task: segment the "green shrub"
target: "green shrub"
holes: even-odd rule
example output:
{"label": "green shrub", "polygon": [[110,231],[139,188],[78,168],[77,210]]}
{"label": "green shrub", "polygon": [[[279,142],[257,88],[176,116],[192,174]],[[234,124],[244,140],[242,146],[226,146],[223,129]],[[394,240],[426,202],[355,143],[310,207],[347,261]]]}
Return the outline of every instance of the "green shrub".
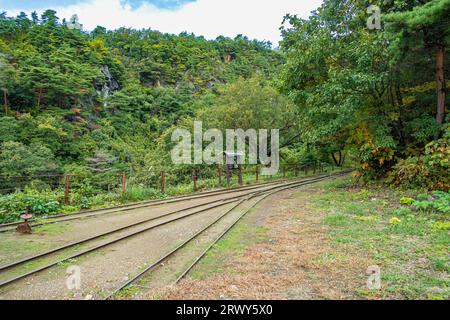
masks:
{"label": "green shrub", "polygon": [[139,186],[134,186],[128,188],[126,193],[125,193],[120,196],[120,200],[123,202],[131,202],[142,201],[148,199],[158,199],[166,197],[164,196],[166,195],[162,194],[160,190],[156,190],[156,189]]}
{"label": "green shrub", "polygon": [[425,187],[431,190],[450,190],[450,125],[446,130],[444,137],[438,141],[434,141],[426,145],[424,153],[420,156],[412,157],[399,161],[390,174],[387,181],[399,186],[402,185],[408,187],[417,187],[421,188]]}
{"label": "green shrub", "polygon": [[410,205],[416,201],[412,198],[406,197],[402,197],[400,200],[400,204],[406,205]]}
{"label": "green shrub", "polygon": [[33,215],[39,216],[53,214],[59,212],[61,209],[61,205],[58,199],[62,196],[57,193],[49,190],[37,191],[33,189],[27,188],[22,192],[17,192],[8,195],[0,196],[0,222],[5,223],[18,220],[20,215],[29,209]]}
{"label": "green shrub", "polygon": [[[434,191],[431,197],[426,196],[426,200],[418,200],[413,203],[412,202],[412,206],[418,210],[425,211],[429,210],[433,210],[437,212],[446,214],[450,213],[450,192]],[[421,199],[425,199],[422,196]]]}
{"label": "green shrub", "polygon": [[412,210],[406,207],[400,207],[396,209],[395,209],[393,213],[396,216],[407,216],[412,214]]}

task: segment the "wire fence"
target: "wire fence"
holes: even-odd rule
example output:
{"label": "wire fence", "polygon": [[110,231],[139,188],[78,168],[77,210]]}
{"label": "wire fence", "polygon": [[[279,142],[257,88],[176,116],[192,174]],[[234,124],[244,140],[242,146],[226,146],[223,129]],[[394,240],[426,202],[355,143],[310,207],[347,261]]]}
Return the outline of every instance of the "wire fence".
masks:
{"label": "wire fence", "polygon": [[78,193],[93,194],[107,192],[126,194],[135,187],[142,187],[156,190],[161,193],[169,195],[196,192],[219,187],[231,187],[277,180],[282,179],[288,179],[328,172],[333,172],[339,168],[331,164],[318,161],[309,161],[296,164],[283,164],[275,174],[267,176],[261,175],[262,165],[249,165],[235,166],[234,170],[229,170],[230,179],[227,179],[226,165],[202,166],[177,171],[163,170],[159,172],[149,172],[147,177],[126,172],[119,172],[115,171],[88,175],[66,175],[62,174],[17,176],[0,176],[0,194],[7,194],[24,191],[27,187],[37,190],[52,190],[64,193],[64,201],[66,205],[70,204],[71,193]]}

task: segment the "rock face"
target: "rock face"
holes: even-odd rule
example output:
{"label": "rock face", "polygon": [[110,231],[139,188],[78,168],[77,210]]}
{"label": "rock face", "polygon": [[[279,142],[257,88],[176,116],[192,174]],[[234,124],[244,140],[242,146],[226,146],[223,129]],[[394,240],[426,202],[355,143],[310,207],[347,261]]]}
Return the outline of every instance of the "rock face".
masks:
{"label": "rock face", "polygon": [[66,24],[66,26],[70,29],[74,29],[83,30],[83,25],[79,23],[79,20],[78,15],[74,14]]}
{"label": "rock face", "polygon": [[101,68],[101,70],[104,75],[106,79],[106,81],[103,85],[101,89],[98,93],[102,99],[104,103],[104,107],[108,106],[107,105],[107,98],[109,97],[110,93],[119,89],[120,87],[117,81],[113,76],[110,71],[108,66],[104,64]]}

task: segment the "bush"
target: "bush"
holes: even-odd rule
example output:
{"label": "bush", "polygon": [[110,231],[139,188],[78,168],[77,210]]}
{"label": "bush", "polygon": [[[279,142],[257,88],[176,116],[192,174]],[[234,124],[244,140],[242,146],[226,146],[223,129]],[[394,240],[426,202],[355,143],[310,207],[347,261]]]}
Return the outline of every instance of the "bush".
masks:
{"label": "bush", "polygon": [[126,193],[120,196],[120,200],[123,202],[131,202],[142,201],[148,199],[158,199],[166,197],[164,196],[166,195],[162,194],[160,190],[149,188],[137,186],[133,186],[128,188]]}
{"label": "bush", "polygon": [[403,185],[409,187],[425,187],[431,190],[443,190],[445,191],[450,189],[450,131],[447,127],[447,131],[443,138],[437,141],[433,141],[426,146],[424,154],[422,156],[412,157],[399,161],[390,174],[388,181],[398,186]]}
{"label": "bush", "polygon": [[39,216],[53,214],[59,212],[61,209],[61,205],[58,200],[63,196],[49,190],[39,191],[28,188],[23,192],[18,192],[0,197],[0,223],[7,223],[19,220],[21,214],[25,212],[29,209],[33,215]]}
{"label": "bush", "polygon": [[410,205],[416,201],[412,198],[406,197],[402,197],[400,200],[400,204],[406,205]]}
{"label": "bush", "polygon": [[412,213],[411,209],[410,209],[406,207],[401,207],[394,210],[393,214],[396,216],[400,216],[405,217],[411,215]]}
{"label": "bush", "polygon": [[450,213],[450,192],[434,191],[431,196],[424,197],[424,195],[419,195],[421,196],[416,198],[418,199],[412,203],[412,207],[418,210],[423,211],[435,211],[439,213],[443,213],[446,214]]}

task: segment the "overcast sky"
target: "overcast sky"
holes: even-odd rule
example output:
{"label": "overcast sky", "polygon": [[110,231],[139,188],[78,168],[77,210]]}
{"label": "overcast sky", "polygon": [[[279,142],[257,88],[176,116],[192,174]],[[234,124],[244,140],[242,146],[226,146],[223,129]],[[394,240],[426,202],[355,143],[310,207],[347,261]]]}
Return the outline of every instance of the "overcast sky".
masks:
{"label": "overcast sky", "polygon": [[0,11],[7,11],[9,16],[15,15],[22,11],[29,13],[35,10],[39,13],[48,8],[55,10],[60,18],[70,18],[73,14],[77,14],[85,30],[93,30],[98,24],[112,30],[123,26],[137,28],[150,28],[164,32],[177,34],[184,31],[192,32],[198,35],[202,35],[209,39],[213,39],[220,35],[232,37],[241,34],[257,39],[270,41],[276,46],[280,38],[279,28],[284,15],[288,13],[295,14],[304,17],[308,17],[310,12],[318,8],[323,0],[59,0],[42,0],[38,1],[30,0],[0,0]]}

